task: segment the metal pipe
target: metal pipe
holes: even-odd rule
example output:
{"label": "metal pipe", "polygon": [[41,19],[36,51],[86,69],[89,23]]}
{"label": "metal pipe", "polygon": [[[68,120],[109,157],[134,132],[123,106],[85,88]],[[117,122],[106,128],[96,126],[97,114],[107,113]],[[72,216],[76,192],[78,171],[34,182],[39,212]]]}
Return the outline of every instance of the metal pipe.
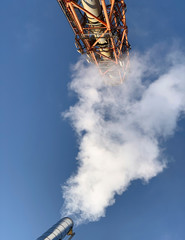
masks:
{"label": "metal pipe", "polygon": [[84,8],[83,9],[80,5],[73,1],[70,1],[72,4],[73,5],[77,8],[85,12],[87,16],[88,14],[90,17],[91,18],[98,20],[96,21],[102,23],[102,25],[107,26],[107,24],[99,18],[94,15],[90,12]]}
{"label": "metal pipe", "polygon": [[41,236],[36,240],[61,240],[67,235],[74,235],[74,233],[72,231],[73,226],[73,222],[71,218],[70,218],[67,217],[60,220],[54,225],[49,229]]}
{"label": "metal pipe", "polygon": [[[86,13],[89,23],[89,24],[93,25],[98,28],[97,29],[95,27],[94,34],[95,40],[97,41],[100,46],[100,50],[103,56],[105,56],[109,58],[111,58],[112,54],[112,51],[107,47],[108,43],[108,42],[104,36],[102,36],[104,31],[105,30],[100,29],[99,27],[103,26],[102,25],[102,24],[90,15],[87,13]],[[86,10],[92,14],[96,17],[102,20],[103,18],[102,12],[102,8],[100,4],[99,0],[81,0],[83,7]],[[101,35],[101,39],[100,37]],[[101,46],[102,44],[102,48]]]}
{"label": "metal pipe", "polygon": [[[92,14],[99,18],[101,18],[102,13],[101,6],[99,0],[82,0],[82,4],[84,8],[85,9],[91,13]],[[97,20],[93,18],[88,14],[86,14],[88,18],[89,22],[93,23],[97,23]]]}

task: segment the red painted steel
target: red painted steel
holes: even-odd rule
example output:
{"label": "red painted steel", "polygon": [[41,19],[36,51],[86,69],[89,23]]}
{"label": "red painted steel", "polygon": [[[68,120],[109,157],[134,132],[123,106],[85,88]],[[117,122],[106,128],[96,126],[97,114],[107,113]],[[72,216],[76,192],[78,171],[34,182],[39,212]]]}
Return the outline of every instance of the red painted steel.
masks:
{"label": "red painted steel", "polygon": [[[105,0],[99,0],[102,7],[102,12],[101,19],[95,16],[84,8],[80,2],[69,0],[57,0],[59,4],[71,26],[75,34],[75,43],[78,52],[82,54],[86,54],[88,62],[94,62],[98,67],[101,73],[105,78],[109,82],[114,84],[122,82],[128,69],[129,63],[129,55],[130,45],[127,38],[128,30],[126,23],[126,18],[125,14],[126,10],[126,5],[124,0],[110,0],[110,3],[106,4]],[[86,14],[97,20],[97,24],[91,23],[88,19]],[[106,40],[106,44],[100,44],[102,38]]]}

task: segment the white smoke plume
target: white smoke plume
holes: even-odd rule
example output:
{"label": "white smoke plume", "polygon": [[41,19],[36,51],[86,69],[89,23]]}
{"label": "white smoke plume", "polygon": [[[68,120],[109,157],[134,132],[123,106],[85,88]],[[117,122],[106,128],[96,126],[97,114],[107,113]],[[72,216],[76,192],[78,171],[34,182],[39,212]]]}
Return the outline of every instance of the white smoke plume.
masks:
{"label": "white smoke plume", "polygon": [[185,60],[178,52],[174,52],[163,58],[159,63],[155,49],[143,55],[139,54],[131,57],[130,66],[130,70],[125,81],[122,85],[114,86],[109,86],[105,84],[96,67],[85,65],[83,61],[78,62],[74,69],[73,79],[70,85],[71,89],[76,92],[79,101],[67,111],[64,116],[70,119],[75,130],[79,137],[79,152],[77,157],[78,165],[77,172],[68,179],[63,189],[64,205],[62,209],[62,215],[72,215],[76,218],[77,224],[90,221],[97,221],[100,217],[105,216],[106,207],[114,204],[114,198],[115,194],[122,194],[133,180],[139,179],[147,181],[161,172],[166,166],[166,161],[163,151],[162,144],[168,137],[173,135],[180,117],[183,116],[185,109]]}

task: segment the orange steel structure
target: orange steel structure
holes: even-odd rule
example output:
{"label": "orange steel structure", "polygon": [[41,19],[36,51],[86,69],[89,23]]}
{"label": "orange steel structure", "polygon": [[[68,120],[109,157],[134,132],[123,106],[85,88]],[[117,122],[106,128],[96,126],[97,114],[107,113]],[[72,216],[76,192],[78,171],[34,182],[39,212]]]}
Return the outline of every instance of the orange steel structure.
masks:
{"label": "orange steel structure", "polygon": [[[100,0],[101,13],[97,18],[92,12],[84,8],[83,1],[78,3],[78,0],[57,0],[59,4],[71,26],[75,34],[75,43],[78,52],[82,54],[86,54],[88,62],[94,62],[98,67],[102,75],[109,79],[115,82],[121,82],[124,80],[125,76],[129,63],[129,55],[130,45],[127,38],[128,29],[127,29],[125,12],[126,14],[126,5],[124,0],[110,0],[110,3],[106,3],[105,0]],[[89,20],[93,18],[93,22]]]}

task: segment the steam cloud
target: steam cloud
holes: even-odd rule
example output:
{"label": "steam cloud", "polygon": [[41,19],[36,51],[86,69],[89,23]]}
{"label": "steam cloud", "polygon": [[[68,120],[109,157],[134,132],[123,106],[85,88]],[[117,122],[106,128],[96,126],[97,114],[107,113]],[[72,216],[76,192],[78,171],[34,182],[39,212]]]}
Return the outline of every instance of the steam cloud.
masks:
{"label": "steam cloud", "polygon": [[155,49],[143,55],[139,54],[131,57],[130,70],[127,78],[123,84],[118,86],[107,86],[102,79],[97,70],[94,66],[86,66],[82,60],[75,66],[73,79],[70,85],[71,89],[77,93],[78,98],[78,102],[67,111],[64,116],[70,119],[75,130],[79,137],[79,152],[77,157],[78,165],[77,172],[68,179],[63,189],[64,205],[62,211],[62,215],[71,215],[76,216],[77,224],[89,221],[97,221],[100,217],[105,216],[105,211],[106,207],[114,204],[114,198],[115,194],[122,194],[133,180],[137,179],[141,179],[147,182],[153,177],[162,172],[166,165],[166,161],[162,149],[161,143],[174,133],[178,120],[183,114],[185,110],[185,60],[178,52],[174,52],[165,57],[156,59]]}

